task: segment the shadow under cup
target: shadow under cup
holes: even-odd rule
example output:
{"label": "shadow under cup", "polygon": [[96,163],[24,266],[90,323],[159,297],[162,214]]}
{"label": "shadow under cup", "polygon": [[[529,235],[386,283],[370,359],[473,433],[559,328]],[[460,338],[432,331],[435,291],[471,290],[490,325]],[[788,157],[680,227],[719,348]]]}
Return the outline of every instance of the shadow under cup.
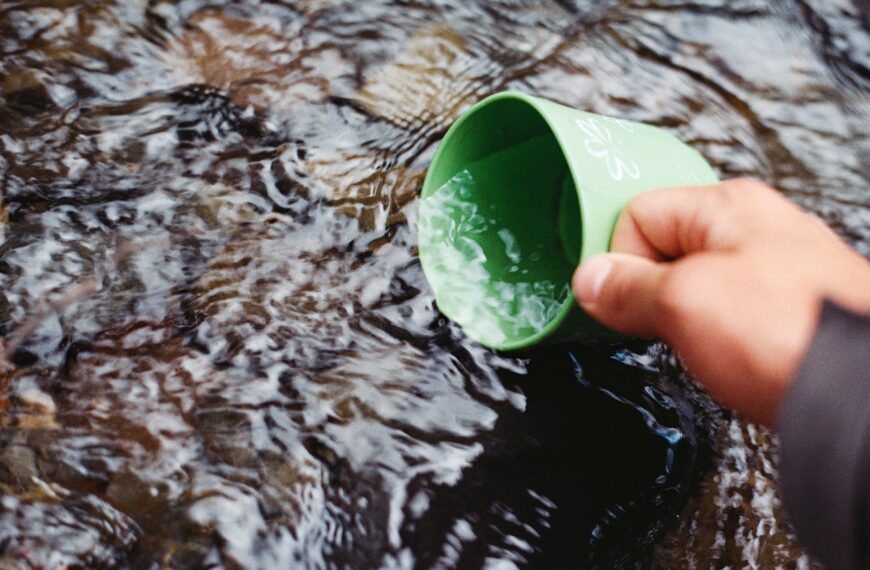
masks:
{"label": "shadow under cup", "polygon": [[441,145],[428,172],[421,198],[419,225],[419,253],[424,272],[435,293],[438,308],[473,338],[491,348],[510,350],[532,346],[553,332],[575,305],[569,283],[580,258],[582,219],[577,190],[563,151],[551,127],[538,109],[525,98],[493,97],[469,111],[451,128]]}

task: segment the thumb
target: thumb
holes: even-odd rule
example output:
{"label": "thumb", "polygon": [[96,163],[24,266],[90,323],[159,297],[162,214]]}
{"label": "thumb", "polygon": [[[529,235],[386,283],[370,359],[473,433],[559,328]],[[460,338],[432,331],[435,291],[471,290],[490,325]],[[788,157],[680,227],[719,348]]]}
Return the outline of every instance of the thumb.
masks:
{"label": "thumb", "polygon": [[663,280],[668,270],[667,266],[639,256],[616,253],[608,253],[595,256],[583,263],[574,274],[573,281],[574,294],[583,309],[601,323],[615,330],[648,338],[660,335],[655,316],[657,301]]}

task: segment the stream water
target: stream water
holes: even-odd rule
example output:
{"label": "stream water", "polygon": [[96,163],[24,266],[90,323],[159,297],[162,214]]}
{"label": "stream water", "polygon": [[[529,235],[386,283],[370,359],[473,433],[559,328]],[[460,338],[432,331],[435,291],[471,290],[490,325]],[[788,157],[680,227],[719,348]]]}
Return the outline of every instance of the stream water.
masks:
{"label": "stream water", "polygon": [[774,435],[716,407],[689,379],[668,349],[658,344],[556,347],[514,358],[485,350],[438,313],[416,256],[417,193],[436,144],[463,109],[490,93],[511,87],[586,110],[661,125],[700,150],[724,176],[758,175],[822,218],[865,255],[870,255],[870,97],[868,10],[860,0],[429,1],[167,2],[162,1],[82,2],[2,0],[0,10],[0,329],[7,357],[0,362],[0,568],[711,568],[807,568],[813,565],[791,535],[777,498]]}

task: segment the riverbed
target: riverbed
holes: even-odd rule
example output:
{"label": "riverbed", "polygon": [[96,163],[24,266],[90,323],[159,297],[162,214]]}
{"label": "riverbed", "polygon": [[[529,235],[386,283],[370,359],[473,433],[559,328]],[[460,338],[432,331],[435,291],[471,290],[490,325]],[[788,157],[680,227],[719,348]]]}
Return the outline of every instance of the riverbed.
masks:
{"label": "riverbed", "polygon": [[870,74],[866,8],[847,0],[555,1],[320,1],[232,2],[0,2],[0,331],[6,356],[0,365],[0,568],[809,568],[815,566],[793,537],[778,499],[775,435],[716,406],[692,381],[670,349],[658,343],[559,346],[517,356],[485,350],[439,313],[416,257],[417,197],[431,156],[451,122],[475,101],[500,90],[515,89],[585,110],[659,125],[701,151],[722,177],[757,176],[820,217],[863,254],[870,255]]}

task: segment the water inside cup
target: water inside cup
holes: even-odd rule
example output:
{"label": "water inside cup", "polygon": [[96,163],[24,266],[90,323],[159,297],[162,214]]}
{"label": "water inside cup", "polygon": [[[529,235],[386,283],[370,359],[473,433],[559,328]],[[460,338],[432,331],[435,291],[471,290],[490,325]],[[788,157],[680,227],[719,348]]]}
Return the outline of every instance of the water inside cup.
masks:
{"label": "water inside cup", "polygon": [[[526,338],[540,331],[557,316],[571,296],[570,279],[579,256],[580,222],[576,193],[560,149],[552,135],[543,135],[497,152],[470,164],[421,201],[419,232],[421,257],[440,310],[460,325],[469,336],[489,346],[496,346]],[[560,230],[565,224],[572,228]]]}

